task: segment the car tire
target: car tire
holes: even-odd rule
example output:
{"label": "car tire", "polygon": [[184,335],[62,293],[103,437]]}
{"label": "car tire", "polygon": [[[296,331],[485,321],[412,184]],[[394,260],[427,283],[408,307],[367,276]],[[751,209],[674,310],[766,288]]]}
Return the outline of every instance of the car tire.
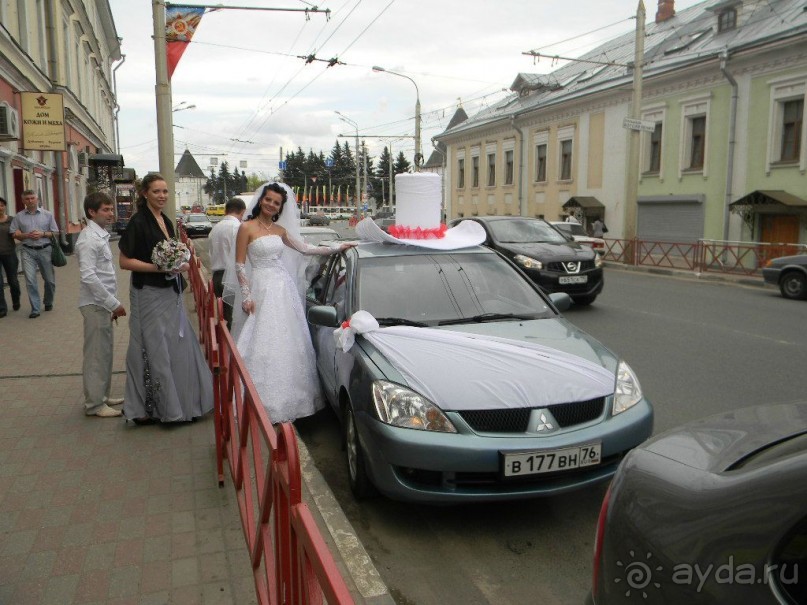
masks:
{"label": "car tire", "polygon": [[585,306],[589,305],[593,303],[597,297],[596,295],[590,295],[586,296],[571,297],[575,305]]}
{"label": "car tire", "polygon": [[807,299],[807,276],[797,271],[790,271],[781,276],[779,284],[781,293],[784,298],[796,300],[803,300]]}
{"label": "car tire", "polygon": [[364,455],[359,438],[355,420],[355,415],[351,404],[347,403],[344,410],[343,419],[344,441],[349,485],[355,498],[359,500],[364,499],[374,494],[375,490],[366,472]]}

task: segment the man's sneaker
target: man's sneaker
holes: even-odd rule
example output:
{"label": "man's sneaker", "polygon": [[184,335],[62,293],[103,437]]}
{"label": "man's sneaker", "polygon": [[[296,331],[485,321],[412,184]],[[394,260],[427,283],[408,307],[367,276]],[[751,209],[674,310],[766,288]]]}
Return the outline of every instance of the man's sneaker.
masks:
{"label": "man's sneaker", "polygon": [[124,403],[124,398],[107,397],[106,399],[105,397],[104,403],[110,406],[115,406],[120,405]]}
{"label": "man's sneaker", "polygon": [[104,418],[114,417],[118,417],[122,415],[122,413],[120,410],[116,410],[105,404],[94,414],[89,414]]}

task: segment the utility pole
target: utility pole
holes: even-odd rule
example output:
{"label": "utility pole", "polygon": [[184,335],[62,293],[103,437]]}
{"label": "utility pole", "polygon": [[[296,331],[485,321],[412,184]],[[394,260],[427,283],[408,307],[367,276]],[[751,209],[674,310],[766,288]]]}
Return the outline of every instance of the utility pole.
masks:
{"label": "utility pole", "polygon": [[[629,132],[624,217],[624,224],[623,237],[629,242],[626,248],[626,261],[630,264],[634,264],[635,254],[632,243],[636,235],[638,194],[640,165],[640,130],[630,128]],[[641,117],[642,87],[642,77],[644,54],[645,23],[646,15],[643,0],[639,0],[636,16],[635,49],[633,68],[633,86],[630,115],[633,120],[639,121]]]}
{"label": "utility pole", "polygon": [[165,13],[165,0],[152,0],[156,77],[155,92],[156,102],[158,141],[159,170],[166,182],[169,194],[169,201],[164,210],[171,221],[175,222],[176,217],[175,184],[173,153],[174,148],[171,91],[167,67]]}

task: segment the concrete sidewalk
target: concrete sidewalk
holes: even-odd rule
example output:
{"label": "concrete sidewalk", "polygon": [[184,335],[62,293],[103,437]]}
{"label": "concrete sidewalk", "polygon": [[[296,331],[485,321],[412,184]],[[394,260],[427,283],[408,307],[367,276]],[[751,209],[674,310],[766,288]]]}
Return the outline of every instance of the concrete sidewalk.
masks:
{"label": "concrete sidewalk", "polygon": [[[223,489],[216,483],[213,417],[175,427],[136,426],[119,418],[107,419],[84,416],[82,402],[82,318],[77,306],[79,277],[76,256],[69,256],[67,266],[55,269],[57,286],[53,311],[29,320],[30,310],[23,284],[23,308],[0,320],[0,348],[4,362],[0,368],[0,402],[4,418],[0,426],[0,605],[104,603],[125,604],[256,604],[253,580],[232,484],[228,472]],[[362,549],[344,559],[328,533],[352,531],[348,524],[335,532],[333,527],[322,530],[359,601],[385,602],[386,590],[371,565],[354,573],[350,557],[366,555]],[[128,318],[120,318],[115,333],[115,352],[112,396],[122,396],[125,377],[124,363],[128,340]],[[120,298],[128,309],[128,272],[118,272]],[[327,488],[317,484],[315,468],[304,472],[314,476],[314,489],[323,489],[322,494],[306,494],[309,501],[327,500]],[[319,511],[309,503],[316,517],[335,517],[338,527],[341,510]],[[196,315],[189,311],[191,322],[196,326]]]}

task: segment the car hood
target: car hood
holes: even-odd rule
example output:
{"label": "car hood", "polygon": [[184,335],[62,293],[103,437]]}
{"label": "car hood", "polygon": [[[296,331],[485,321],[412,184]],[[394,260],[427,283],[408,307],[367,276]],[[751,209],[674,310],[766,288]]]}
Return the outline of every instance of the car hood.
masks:
{"label": "car hood", "polygon": [[722,472],[749,456],[773,444],[807,433],[807,401],[797,403],[753,406],[736,410],[694,421],[656,436],[640,447],[656,454],[700,470],[712,472]]}
{"label": "car hood", "polygon": [[775,266],[794,264],[804,265],[807,266],[807,254],[801,254],[797,255],[787,256],[776,258],[770,263]]}
{"label": "car hood", "polygon": [[572,242],[561,243],[531,242],[529,243],[498,243],[497,246],[501,249],[511,252],[513,255],[520,254],[532,257],[546,262],[553,261],[563,261],[574,260],[578,261],[589,260],[593,259],[593,253],[590,248],[581,246],[580,244]]}
{"label": "car hood", "polygon": [[[424,331],[422,338],[418,335],[421,328],[404,327],[366,333],[360,339],[360,346],[387,380],[406,385],[425,396],[445,410],[459,410],[530,407],[586,400],[611,394],[613,390],[618,359],[598,342],[562,318],[538,320],[508,321],[454,325]],[[482,337],[469,340],[458,338],[459,334]],[[485,336],[492,337],[487,345]]]}

